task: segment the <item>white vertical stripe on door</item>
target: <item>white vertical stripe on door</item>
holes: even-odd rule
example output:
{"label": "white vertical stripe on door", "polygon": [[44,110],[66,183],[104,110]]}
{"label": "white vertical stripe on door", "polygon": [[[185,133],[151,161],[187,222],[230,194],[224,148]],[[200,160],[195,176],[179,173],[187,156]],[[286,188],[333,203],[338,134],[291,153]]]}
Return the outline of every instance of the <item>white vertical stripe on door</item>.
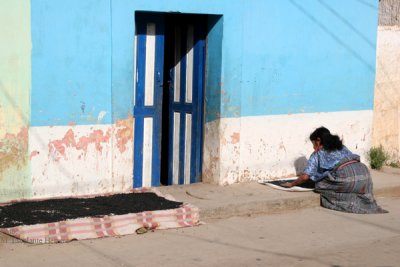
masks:
{"label": "white vertical stripe on door", "polygon": [[134,71],[133,88],[133,103],[135,106],[136,102],[136,92],[137,74],[137,70],[136,68],[137,64],[136,60],[137,62],[137,35],[135,32],[134,41],[134,69],[133,67]]}
{"label": "white vertical stripe on door", "polygon": [[181,47],[181,29],[179,25],[175,25],[175,58],[174,77],[174,102],[179,102],[180,98],[180,72],[181,74],[180,67]]}
{"label": "white vertical stripe on door", "polygon": [[194,30],[193,25],[188,25],[187,34],[187,48],[190,49],[187,54],[186,57],[186,97],[185,102],[187,103],[191,103],[192,101],[193,80],[193,56]]}
{"label": "white vertical stripe on door", "polygon": [[153,133],[153,118],[144,118],[144,122],[143,143],[143,160],[142,181],[142,186],[145,187],[151,187],[152,171],[152,155]]}
{"label": "white vertical stripe on door", "polygon": [[[138,71],[136,67],[137,67],[137,33],[135,29],[134,44],[134,68],[133,89],[133,104],[135,107],[136,103],[136,91],[137,75],[137,71]],[[135,141],[134,143],[135,137],[135,118],[133,115],[132,128],[132,136],[133,134],[132,142],[133,140],[132,145],[133,151],[135,151],[135,145],[134,147]],[[134,157],[133,158],[133,169],[135,165]]]}
{"label": "white vertical stripe on door", "polygon": [[186,118],[185,137],[185,152],[184,171],[184,183],[186,184],[190,184],[190,178],[191,154],[191,150],[192,140],[191,141],[192,134],[192,130],[191,132],[192,126],[192,115],[190,114],[186,114]]}
{"label": "white vertical stripe on door", "polygon": [[173,164],[173,184],[179,184],[179,146],[180,126],[180,113],[176,112],[174,112],[174,116],[173,121],[174,119],[173,126]]}
{"label": "white vertical stripe on door", "polygon": [[154,85],[155,51],[155,35],[156,27],[154,23],[147,23],[146,50],[146,56],[145,79],[145,106],[150,106],[154,105]]}
{"label": "white vertical stripe on door", "polygon": [[[135,137],[135,132],[136,120],[134,116],[133,115],[132,126],[132,137],[134,137],[130,140],[132,140],[132,151],[135,152],[135,141],[134,143]],[[135,167],[135,158],[134,155],[132,159],[133,161],[133,171]],[[116,140],[115,143],[116,144],[118,144]],[[114,161],[111,162],[114,163]],[[134,178],[135,180],[135,177]]]}

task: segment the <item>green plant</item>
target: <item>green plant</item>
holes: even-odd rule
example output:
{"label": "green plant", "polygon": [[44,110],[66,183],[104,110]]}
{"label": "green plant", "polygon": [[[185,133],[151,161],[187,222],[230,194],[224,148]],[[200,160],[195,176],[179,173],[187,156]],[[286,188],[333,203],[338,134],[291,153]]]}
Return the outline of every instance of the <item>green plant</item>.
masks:
{"label": "green plant", "polygon": [[396,168],[400,168],[400,163],[398,162],[392,162],[388,165],[391,167]]}
{"label": "green plant", "polygon": [[373,147],[369,150],[368,155],[370,163],[371,168],[374,169],[381,169],[384,164],[388,159],[388,155],[387,154],[384,150],[382,146],[378,146],[380,147]]}

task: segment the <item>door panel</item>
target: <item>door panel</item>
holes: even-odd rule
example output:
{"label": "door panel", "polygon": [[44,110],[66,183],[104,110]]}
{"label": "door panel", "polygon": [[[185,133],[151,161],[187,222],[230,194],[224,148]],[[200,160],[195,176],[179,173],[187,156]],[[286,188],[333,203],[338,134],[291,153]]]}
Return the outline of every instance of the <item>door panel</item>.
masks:
{"label": "door panel", "polygon": [[169,158],[173,159],[169,169],[169,184],[187,184],[200,181],[201,171],[201,157],[202,135],[203,115],[202,117],[204,68],[204,53],[205,47],[204,34],[201,23],[191,22],[184,21],[178,22],[174,26],[175,48],[175,62],[174,67],[170,70],[171,81],[169,109],[170,115],[170,126],[169,137],[170,141]]}
{"label": "door panel", "polygon": [[[157,13],[136,12],[135,55],[135,61],[134,116],[135,120],[134,137],[134,187],[160,186],[161,164],[163,171],[163,183],[172,184],[187,184],[201,181],[201,161],[203,129],[203,101],[205,38],[203,27],[205,20],[199,20],[200,16],[168,15]],[[165,82],[170,82],[164,86],[165,96],[163,101],[163,91],[164,71],[168,72]],[[166,54],[166,62],[163,61]],[[163,116],[163,104],[165,108]],[[165,40],[168,40],[165,47]]]}
{"label": "door panel", "polygon": [[136,61],[134,111],[135,122],[134,137],[134,187],[157,186],[160,184],[160,168],[161,126],[162,94],[163,69],[164,57],[164,19],[162,14],[140,14],[136,13],[136,33],[135,40]]}

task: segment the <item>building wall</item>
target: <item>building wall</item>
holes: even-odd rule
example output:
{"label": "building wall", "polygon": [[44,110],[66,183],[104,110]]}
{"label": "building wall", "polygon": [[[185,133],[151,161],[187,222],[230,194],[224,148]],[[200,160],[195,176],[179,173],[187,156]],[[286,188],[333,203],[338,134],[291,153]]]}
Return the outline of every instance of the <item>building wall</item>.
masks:
{"label": "building wall", "polygon": [[389,155],[391,162],[399,162],[400,154],[400,15],[400,2],[391,0],[381,0],[380,5],[377,49],[377,55],[375,93],[374,109],[373,132],[373,145],[377,147],[381,145]]}
{"label": "building wall", "polygon": [[[221,119],[207,124],[206,129],[204,180],[221,184],[227,184],[241,181],[290,176],[301,170],[301,166],[312,151],[308,136],[316,127],[324,125],[344,138],[344,144],[366,161],[366,154],[371,144],[373,93],[375,73],[375,57],[378,1],[363,2],[359,1],[281,1],[277,3],[254,1],[248,1],[241,7],[243,24],[236,32],[243,31],[241,40],[235,40],[242,52],[242,57],[236,71],[227,73],[223,65],[223,81],[221,96]],[[232,87],[226,81],[231,74],[240,75],[240,82]]]}
{"label": "building wall", "polygon": [[[364,2],[299,0],[274,1],[270,0],[171,1],[151,0],[147,1],[129,0],[31,0],[12,5],[1,2],[3,12],[10,14],[25,12],[22,20],[14,20],[18,27],[27,28],[26,39],[29,62],[26,77],[33,74],[20,94],[29,94],[25,107],[27,115],[23,125],[30,128],[26,136],[28,161],[23,164],[33,169],[25,168],[27,197],[39,197],[123,191],[132,186],[133,160],[133,92],[135,11],[177,12],[222,15],[210,25],[208,63],[206,87],[203,181],[222,184],[268,177],[276,177],[294,174],[302,158],[312,152],[307,138],[313,128],[323,125],[330,126],[333,132],[342,135],[348,147],[363,156],[370,144],[375,66],[375,50],[377,19],[377,1]],[[1,57],[14,58],[13,53],[0,44]],[[14,124],[1,135],[17,134],[18,125]],[[20,196],[8,193],[2,200],[17,198]],[[11,37],[9,47],[21,42]],[[11,70],[15,75],[23,71]],[[7,80],[1,76],[2,83]]]}
{"label": "building wall", "polygon": [[373,145],[377,147],[381,145],[390,157],[390,161],[398,162],[400,157],[400,70],[400,27],[396,26],[389,27],[384,25],[383,27],[379,27],[378,34],[377,61],[377,68],[375,90],[374,123],[373,126]]}
{"label": "building wall", "polygon": [[379,25],[382,26],[400,26],[400,15],[399,17],[400,11],[400,2],[397,0],[380,0],[379,3]]}
{"label": "building wall", "polygon": [[28,147],[28,134],[30,110],[31,66],[30,14],[30,4],[29,0],[22,0],[20,1],[0,1],[0,31],[1,35],[0,50],[0,200],[28,197],[31,195],[31,184],[29,160]]}

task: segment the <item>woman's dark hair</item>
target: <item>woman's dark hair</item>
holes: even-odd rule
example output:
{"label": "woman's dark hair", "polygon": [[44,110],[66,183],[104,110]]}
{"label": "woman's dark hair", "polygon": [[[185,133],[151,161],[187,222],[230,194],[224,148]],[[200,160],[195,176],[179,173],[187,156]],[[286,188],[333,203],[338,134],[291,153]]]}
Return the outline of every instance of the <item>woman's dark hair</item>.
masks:
{"label": "woman's dark hair", "polygon": [[311,141],[315,141],[319,139],[321,143],[325,150],[330,151],[336,150],[340,150],[343,148],[343,144],[339,137],[336,135],[332,135],[328,129],[324,127],[318,127],[314,132],[310,134],[310,139]]}

